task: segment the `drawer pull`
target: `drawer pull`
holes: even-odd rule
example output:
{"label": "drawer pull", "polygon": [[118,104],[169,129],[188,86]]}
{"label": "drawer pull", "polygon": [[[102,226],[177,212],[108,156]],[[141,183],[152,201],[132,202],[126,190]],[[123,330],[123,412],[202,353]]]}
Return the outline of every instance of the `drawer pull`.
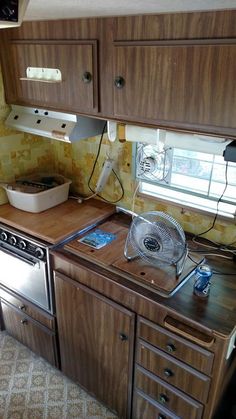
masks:
{"label": "drawer pull", "polygon": [[166,416],[165,416],[161,414],[159,414],[158,417],[158,419],[166,419]]}
{"label": "drawer pull", "polygon": [[25,305],[23,304],[22,303],[19,307],[20,311],[21,309],[22,311],[26,309]]}
{"label": "drawer pull", "polygon": [[121,341],[127,341],[128,340],[128,336],[123,333],[119,333],[119,337]]}
{"label": "drawer pull", "polygon": [[167,403],[169,400],[169,399],[165,394],[161,393],[159,397],[159,402],[163,404]]}
{"label": "drawer pull", "polygon": [[166,348],[168,352],[172,353],[176,351],[176,348],[174,344],[169,343],[169,344],[166,345]]}
{"label": "drawer pull", "polygon": [[117,76],[115,79],[114,83],[117,88],[120,89],[124,87],[125,83],[125,79],[121,76]]}
{"label": "drawer pull", "polygon": [[172,370],[168,368],[167,368],[165,369],[164,370],[164,374],[166,377],[170,377],[174,376],[174,374]]}
{"label": "drawer pull", "polygon": [[28,323],[27,319],[22,319],[21,322],[22,325],[27,325]]}
{"label": "drawer pull", "polygon": [[90,72],[86,71],[85,71],[82,77],[82,81],[85,83],[90,83],[92,80],[92,74]]}

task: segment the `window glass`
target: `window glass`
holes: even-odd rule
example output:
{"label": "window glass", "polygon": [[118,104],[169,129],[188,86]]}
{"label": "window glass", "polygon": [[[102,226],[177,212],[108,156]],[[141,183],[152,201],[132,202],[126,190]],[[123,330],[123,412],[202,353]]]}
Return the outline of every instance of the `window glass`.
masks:
{"label": "window glass", "polygon": [[187,206],[203,209],[211,212],[215,212],[218,206],[219,213],[228,216],[234,216],[236,209],[236,163],[229,162],[225,162],[223,156],[214,154],[214,143],[212,143],[212,154],[175,147],[165,147],[165,144],[159,144],[158,147],[139,143],[137,146],[136,159],[136,176],[140,183],[140,190],[145,193],[153,195],[173,202],[180,203]]}

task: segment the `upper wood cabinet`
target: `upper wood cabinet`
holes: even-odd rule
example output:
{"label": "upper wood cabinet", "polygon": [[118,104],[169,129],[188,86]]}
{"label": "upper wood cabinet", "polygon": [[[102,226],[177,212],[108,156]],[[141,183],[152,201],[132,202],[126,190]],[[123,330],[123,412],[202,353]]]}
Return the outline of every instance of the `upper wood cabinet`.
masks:
{"label": "upper wood cabinet", "polygon": [[[86,113],[91,113],[98,111],[97,48],[97,41],[88,40],[80,41],[36,40],[28,41],[20,40],[9,42],[9,55],[11,64],[14,68],[13,81],[15,88],[15,98],[14,102],[44,107],[48,107],[65,110]],[[27,78],[27,68],[49,69],[59,70],[61,74],[61,81],[49,80],[41,78]]]}
{"label": "upper wood cabinet", "polygon": [[[63,372],[80,384],[92,394],[118,413],[120,418],[128,418],[130,406],[134,335],[134,314],[103,296],[59,273],[55,273],[55,292],[61,362],[61,367]],[[87,271],[81,269],[81,275],[87,275]],[[89,273],[96,278],[99,282],[99,276]]]}
{"label": "upper wood cabinet", "polygon": [[185,41],[114,42],[114,107],[115,117],[163,126],[198,130],[235,135],[236,123],[236,89],[233,88],[236,71],[236,41]]}
{"label": "upper wood cabinet", "polygon": [[[0,51],[6,99],[8,103],[20,104],[62,110],[130,123],[135,123],[179,130],[226,136],[236,139],[236,92],[234,79],[236,72],[236,10],[226,11],[201,12],[102,18],[80,19],[60,21],[26,22],[19,28],[0,31],[1,47]],[[62,83],[46,83],[25,79],[27,67],[58,68],[62,74]]]}

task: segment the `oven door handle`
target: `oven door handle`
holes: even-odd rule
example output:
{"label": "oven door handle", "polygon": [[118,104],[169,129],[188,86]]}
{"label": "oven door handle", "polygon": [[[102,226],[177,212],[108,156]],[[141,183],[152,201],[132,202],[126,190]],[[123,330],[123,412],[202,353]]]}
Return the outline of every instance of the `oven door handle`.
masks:
{"label": "oven door handle", "polygon": [[4,253],[22,261],[32,266],[35,266],[37,263],[37,261],[35,262],[28,259],[18,254],[14,253],[9,250],[5,250],[7,249],[1,247],[0,250]]}

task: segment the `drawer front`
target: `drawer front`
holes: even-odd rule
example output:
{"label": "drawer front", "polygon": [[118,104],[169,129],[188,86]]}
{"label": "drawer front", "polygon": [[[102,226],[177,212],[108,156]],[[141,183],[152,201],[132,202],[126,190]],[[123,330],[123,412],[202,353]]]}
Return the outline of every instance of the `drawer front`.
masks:
{"label": "drawer front", "polygon": [[208,375],[211,374],[213,363],[214,357],[213,353],[183,338],[179,337],[173,333],[168,331],[165,329],[148,321],[143,319],[139,319],[138,334],[142,339],[150,343],[156,347],[170,354],[176,358],[190,365],[200,371]]}
{"label": "drawer front", "polygon": [[203,405],[192,399],[183,393],[153,375],[148,373],[137,365],[135,375],[135,387],[143,392],[154,400],[161,404],[172,411],[183,419],[201,419],[203,410]]}
{"label": "drawer front", "polygon": [[152,399],[148,397],[140,391],[136,390],[134,393],[134,397],[133,410],[132,418],[135,419],[181,419],[180,417],[169,411],[166,408],[161,406],[153,400]]}
{"label": "drawer front", "polygon": [[210,378],[197,371],[180,361],[176,360],[172,357],[144,342],[140,340],[138,343],[137,360],[138,364],[159,377],[165,381],[183,391],[201,402],[206,402],[208,397],[210,382]]}
{"label": "drawer front", "polygon": [[56,345],[55,336],[53,332],[41,325],[22,313],[20,313],[14,308],[3,301],[1,301],[3,323],[7,332],[26,346],[30,348],[31,350],[44,358],[53,365],[57,365],[56,358]]}
{"label": "drawer front", "polygon": [[31,317],[35,320],[41,323],[45,326],[50,329],[55,330],[55,321],[54,317],[47,313],[45,313],[40,309],[35,307],[30,303],[23,299],[7,291],[0,287],[0,298],[11,304],[15,307],[20,310],[25,314]]}

